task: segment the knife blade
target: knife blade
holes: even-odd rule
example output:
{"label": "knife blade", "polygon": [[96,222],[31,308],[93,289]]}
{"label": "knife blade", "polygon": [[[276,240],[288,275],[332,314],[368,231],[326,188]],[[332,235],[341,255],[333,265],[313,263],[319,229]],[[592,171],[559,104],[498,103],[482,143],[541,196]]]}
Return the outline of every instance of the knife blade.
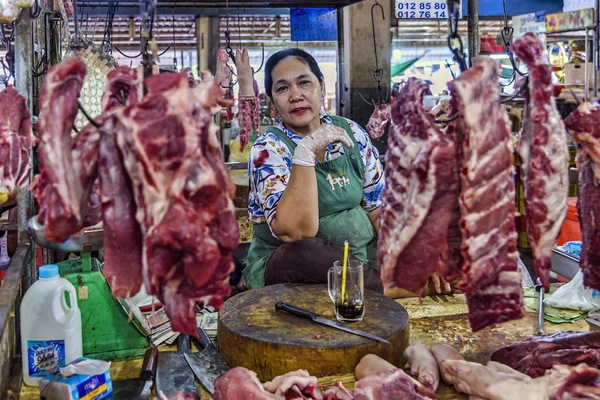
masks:
{"label": "knife blade", "polygon": [[161,393],[168,397],[174,394],[179,390],[192,394],[199,395],[195,382],[194,375],[189,366],[184,356],[184,353],[190,352],[191,348],[189,335],[181,334],[178,339],[177,351],[167,352],[159,352],[158,357],[156,380],[156,393]]}
{"label": "knife blade", "polygon": [[196,377],[212,396],[214,393],[214,381],[219,377],[226,373],[230,368],[218,350],[202,328],[197,328],[198,338],[191,339],[198,344],[202,351],[195,353],[184,353],[185,358]]}
{"label": "knife blade", "polygon": [[314,322],[318,323],[340,330],[356,335],[371,339],[382,343],[389,344],[389,341],[372,334],[353,328],[347,326],[338,322],[327,319],[320,316],[319,315],[308,310],[297,307],[280,301],[275,304],[276,310],[282,310],[295,315],[306,318]]}
{"label": "knife blade", "polygon": [[156,347],[151,347],[145,352],[140,374],[138,378],[119,380],[113,381],[113,392],[109,398],[114,399],[143,400],[149,399],[151,392],[156,369],[156,362],[158,354],[158,351]]}

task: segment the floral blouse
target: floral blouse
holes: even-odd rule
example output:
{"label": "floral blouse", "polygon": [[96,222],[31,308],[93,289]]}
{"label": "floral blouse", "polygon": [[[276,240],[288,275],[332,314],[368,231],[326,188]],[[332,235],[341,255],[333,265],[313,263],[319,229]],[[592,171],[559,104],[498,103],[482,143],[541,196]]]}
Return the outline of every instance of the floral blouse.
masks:
{"label": "floral blouse", "polygon": [[[292,155],[286,145],[274,133],[267,132],[257,139],[251,150],[249,162],[250,190],[248,211],[250,220],[257,224],[267,222],[273,236],[278,237],[271,229],[271,222],[275,217],[278,203],[286,188],[290,176],[292,165]],[[379,159],[379,154],[364,129],[351,120],[347,120],[352,130],[362,157],[365,168],[363,176],[363,196],[361,205],[368,214],[381,206],[381,196],[384,185],[383,169]],[[325,155],[325,161],[331,161],[344,154],[344,149],[341,143],[329,145]],[[286,128],[280,120],[273,126],[284,132],[294,143],[298,144],[302,137]],[[321,123],[333,124],[331,118],[325,113],[321,113]]]}

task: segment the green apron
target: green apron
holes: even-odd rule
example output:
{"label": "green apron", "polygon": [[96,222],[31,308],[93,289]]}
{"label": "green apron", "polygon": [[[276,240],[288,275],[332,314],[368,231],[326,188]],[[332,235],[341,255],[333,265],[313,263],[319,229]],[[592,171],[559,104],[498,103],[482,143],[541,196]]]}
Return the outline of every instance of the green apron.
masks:
{"label": "green apron", "polygon": [[[364,164],[354,136],[348,123],[344,118],[332,116],[334,125],[342,127],[354,142],[354,148],[344,147],[344,154],[333,160],[317,164],[315,168],[318,190],[319,228],[316,236],[338,246],[344,246],[344,240],[348,240],[350,250],[354,256],[370,267],[377,269],[376,252],[377,239],[371,222],[361,205],[363,194]],[[253,238],[246,260],[247,265],[243,273],[249,288],[263,287],[265,283],[264,278],[265,266],[271,255],[284,243],[272,235],[267,223],[255,224]],[[286,134],[279,129],[273,127],[268,129],[284,142],[293,156],[296,145]]]}

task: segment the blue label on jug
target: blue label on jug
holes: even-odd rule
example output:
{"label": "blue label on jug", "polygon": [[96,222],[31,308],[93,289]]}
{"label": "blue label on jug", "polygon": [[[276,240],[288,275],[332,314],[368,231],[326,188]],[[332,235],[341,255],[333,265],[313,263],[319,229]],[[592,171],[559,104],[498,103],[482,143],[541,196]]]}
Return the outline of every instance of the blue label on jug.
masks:
{"label": "blue label on jug", "polygon": [[27,343],[28,365],[30,376],[35,376],[44,373],[50,373],[57,372],[59,367],[65,367],[65,347],[64,340],[53,340],[43,341],[29,340]]}
{"label": "blue label on jug", "polygon": [[592,298],[596,298],[596,297],[600,296],[600,292],[595,289],[592,289]]}

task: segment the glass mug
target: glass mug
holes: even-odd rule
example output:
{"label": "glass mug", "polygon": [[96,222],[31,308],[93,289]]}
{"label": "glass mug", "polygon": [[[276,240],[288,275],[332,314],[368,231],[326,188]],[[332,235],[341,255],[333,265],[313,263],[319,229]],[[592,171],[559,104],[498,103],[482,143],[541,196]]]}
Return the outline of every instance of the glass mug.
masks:
{"label": "glass mug", "polygon": [[343,261],[335,261],[333,267],[328,270],[328,289],[329,295],[334,304],[336,319],[341,322],[359,322],[363,319],[365,310],[364,301],[364,287],[363,266],[362,262],[355,260],[348,260],[346,275],[346,282],[344,298],[342,301],[342,281]]}

